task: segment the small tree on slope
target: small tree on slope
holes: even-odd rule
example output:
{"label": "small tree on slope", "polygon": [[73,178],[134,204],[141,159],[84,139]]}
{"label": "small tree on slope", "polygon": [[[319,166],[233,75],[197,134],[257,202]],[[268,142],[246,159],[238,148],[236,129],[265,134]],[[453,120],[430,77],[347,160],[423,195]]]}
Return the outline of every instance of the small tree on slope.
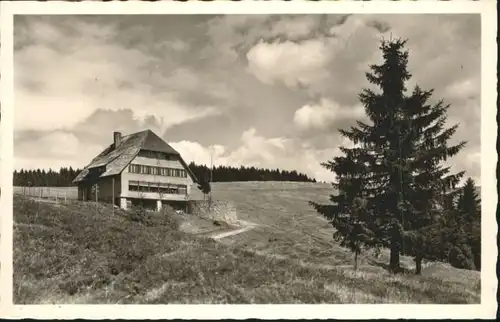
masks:
{"label": "small tree on slope", "polygon": [[477,191],[476,193],[475,182],[470,178],[469,178],[462,189],[458,200],[457,207],[458,215],[467,236],[468,245],[470,246],[473,258],[475,268],[480,271],[481,265],[481,208],[480,201]]}
{"label": "small tree on slope", "polygon": [[[423,91],[417,86],[409,97],[405,95],[405,83],[412,77],[407,70],[408,52],[403,50],[406,40],[382,41],[380,48],[384,59],[383,64],[370,66],[371,73],[365,74],[369,82],[380,87],[380,92],[376,93],[369,89],[364,89],[359,96],[371,124],[359,122],[348,130],[340,130],[341,134],[351,140],[356,146],[341,149],[355,166],[342,170],[337,166],[339,158],[324,165],[338,176],[358,180],[361,176],[363,180],[359,188],[367,203],[366,207],[372,215],[363,217],[362,225],[376,238],[370,244],[380,244],[390,248],[390,269],[395,272],[400,271],[400,256],[402,252],[415,256],[417,261],[421,261],[425,256],[424,229],[434,224],[438,213],[441,196],[456,185],[463,174],[448,175],[450,167],[443,167],[440,162],[458,153],[465,143],[448,147],[447,142],[456,130],[457,126],[444,130],[447,107],[441,102],[433,106],[427,103],[433,91]],[[333,207],[329,207],[332,217],[340,217],[337,196],[332,196]],[[333,226],[338,229],[339,221],[332,221]],[[413,247],[404,247],[405,242]],[[348,176],[341,171],[350,172]],[[315,207],[319,210],[327,208]]]}
{"label": "small tree on slope", "polygon": [[358,264],[358,257],[363,248],[376,246],[374,235],[369,226],[372,221],[367,218],[373,215],[363,194],[364,190],[363,188],[365,172],[364,165],[355,157],[355,152],[341,147],[345,152],[347,157],[336,157],[333,162],[322,164],[328,169],[337,173],[337,183],[333,183],[333,186],[340,194],[331,196],[332,205],[321,205],[311,202],[315,209],[323,215],[337,229],[333,235],[334,240],[339,241],[341,246],[349,248],[354,254],[354,268],[356,271]]}
{"label": "small tree on slope", "polygon": [[207,195],[209,195],[211,191],[211,185],[208,174],[207,172],[201,181],[198,183],[198,189],[202,192],[204,196],[204,200],[206,199]]}
{"label": "small tree on slope", "polygon": [[476,193],[475,182],[469,177],[464,186],[461,190],[461,193],[459,197],[457,207],[463,221],[468,224],[473,222],[479,218],[481,214],[481,210],[480,201],[477,191]]}

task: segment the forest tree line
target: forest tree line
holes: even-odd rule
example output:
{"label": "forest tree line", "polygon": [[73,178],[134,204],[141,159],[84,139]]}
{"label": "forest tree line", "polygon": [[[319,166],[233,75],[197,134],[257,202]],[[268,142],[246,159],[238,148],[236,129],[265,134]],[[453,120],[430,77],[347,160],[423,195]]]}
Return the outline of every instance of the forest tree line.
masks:
{"label": "forest tree line", "polygon": [[277,169],[266,169],[262,168],[239,166],[241,167],[219,166],[214,166],[211,173],[210,168],[205,165],[198,165],[192,162],[190,162],[189,167],[195,176],[201,181],[224,182],[256,181],[282,181],[305,182],[316,182],[316,180],[309,178],[306,174],[300,173],[295,170],[290,171]]}
{"label": "forest tree line", "polygon": [[[292,171],[276,169],[269,169],[243,166],[239,167],[219,166],[214,167],[210,176],[210,168],[205,165],[199,165],[192,162],[188,166],[194,174],[199,180],[209,180],[212,176],[212,182],[258,181],[283,181],[306,182],[316,182],[316,180],[310,178],[306,175],[293,170]],[[70,167],[62,167],[58,171],[41,169],[31,170],[24,170],[14,171],[13,178],[14,186],[46,186],[55,187],[74,186],[72,182],[81,170]]]}

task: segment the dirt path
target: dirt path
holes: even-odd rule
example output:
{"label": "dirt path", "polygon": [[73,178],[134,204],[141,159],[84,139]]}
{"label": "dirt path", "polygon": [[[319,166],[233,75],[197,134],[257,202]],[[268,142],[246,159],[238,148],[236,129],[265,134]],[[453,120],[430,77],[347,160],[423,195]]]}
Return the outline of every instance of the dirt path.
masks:
{"label": "dirt path", "polygon": [[238,225],[243,227],[242,228],[235,230],[227,231],[211,234],[210,233],[210,237],[216,240],[227,237],[236,235],[250,230],[257,226],[257,224],[250,222],[242,220],[238,220]]}
{"label": "dirt path", "polygon": [[210,236],[214,239],[219,239],[227,237],[236,235],[247,231],[253,228],[252,226],[248,226],[237,230],[230,231],[217,234]]}

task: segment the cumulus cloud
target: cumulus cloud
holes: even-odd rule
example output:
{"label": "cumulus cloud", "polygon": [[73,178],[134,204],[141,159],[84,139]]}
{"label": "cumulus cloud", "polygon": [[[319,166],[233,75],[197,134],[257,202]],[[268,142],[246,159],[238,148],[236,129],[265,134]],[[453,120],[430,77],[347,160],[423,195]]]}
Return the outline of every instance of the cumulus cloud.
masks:
{"label": "cumulus cloud", "polygon": [[241,146],[230,154],[228,157],[228,162],[235,164],[249,164],[264,167],[272,167],[272,165],[276,164],[276,157],[288,150],[286,149],[285,145],[289,142],[284,138],[267,138],[257,135],[255,128],[252,128],[242,133],[241,138]]}
{"label": "cumulus cloud", "polygon": [[177,142],[171,142],[170,145],[180,153],[186,162],[194,162],[198,164],[202,164],[209,165],[215,160],[217,160],[225,154],[226,148],[221,145],[216,145],[205,147],[197,142],[185,141],[181,141]]}
{"label": "cumulus cloud", "polygon": [[297,40],[307,36],[314,32],[318,26],[320,21],[316,17],[309,15],[303,16],[292,16],[288,17],[286,16],[276,22],[272,27],[270,33],[274,36],[283,36],[290,40]]}
{"label": "cumulus cloud", "polygon": [[[15,71],[15,90],[16,104],[15,129],[20,130],[70,128],[99,109],[117,110],[127,108],[133,110],[135,115],[140,118],[153,114],[165,118],[166,126],[181,122],[197,116],[209,114],[215,109],[211,106],[189,106],[178,100],[174,91],[154,91],[152,86],[162,86],[162,83],[173,83],[154,68],[164,62],[158,58],[139,50],[122,46],[113,39],[119,31],[112,25],[97,26],[91,23],[79,22],[72,26],[68,25],[56,29],[50,22],[34,19],[17,29],[16,41],[23,45],[14,53]],[[176,75],[177,83],[193,87],[193,77],[181,72]],[[34,30],[47,30],[45,35],[29,34]]]}
{"label": "cumulus cloud", "polygon": [[302,42],[295,42],[289,41],[273,43],[269,43],[262,41],[258,43],[247,53],[247,57],[249,64],[248,70],[255,75],[258,79],[267,84],[272,84],[277,81],[292,87],[302,84],[308,85],[313,82],[323,79],[328,76],[328,72],[323,68],[331,58],[329,50],[323,41],[317,40],[307,40]]}
{"label": "cumulus cloud", "polygon": [[363,107],[359,105],[352,107],[343,107],[331,100],[324,98],[317,104],[308,104],[295,111],[294,117],[293,121],[298,128],[302,130],[324,130],[331,129],[331,125],[335,123],[339,124],[346,120],[351,120],[353,119],[360,120],[365,117],[365,113]]}
{"label": "cumulus cloud", "polygon": [[187,52],[191,48],[190,44],[180,39],[175,39],[167,41],[159,44],[178,52],[182,52],[181,53]]}
{"label": "cumulus cloud", "polygon": [[53,132],[48,132],[41,136],[30,136],[20,139],[15,137],[14,152],[14,158],[15,168],[20,169],[40,168],[41,164],[54,169],[71,166],[75,167],[83,167],[93,158],[105,148],[97,145],[83,144],[78,140],[76,136],[70,133],[61,131],[55,131]]}
{"label": "cumulus cloud", "polygon": [[[230,150],[223,146],[204,146],[196,142],[184,141],[171,143],[173,147],[181,153],[187,162],[194,161],[200,164],[210,165],[212,155],[215,167],[221,165],[238,167],[242,165],[269,168],[277,168],[289,170],[296,170],[318,180],[330,182],[334,179],[334,174],[321,166],[322,162],[329,160],[333,157],[340,154],[338,147],[322,149],[317,149],[307,144],[307,142],[302,142],[283,137],[279,137],[267,138],[257,133],[256,128],[250,128],[242,133],[240,137],[241,144],[238,148]],[[349,146],[349,142],[345,142],[344,146]]]}
{"label": "cumulus cloud", "polygon": [[449,97],[452,97],[457,100],[463,99],[467,99],[476,97],[480,95],[480,88],[481,84],[479,79],[465,78],[467,79],[461,79],[449,85],[445,90],[444,94]]}

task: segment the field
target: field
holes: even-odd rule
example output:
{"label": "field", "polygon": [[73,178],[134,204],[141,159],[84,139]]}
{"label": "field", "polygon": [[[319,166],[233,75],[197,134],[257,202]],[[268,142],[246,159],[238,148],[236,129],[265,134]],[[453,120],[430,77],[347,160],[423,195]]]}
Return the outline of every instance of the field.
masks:
{"label": "field", "polygon": [[[109,304],[143,303],[156,304],[163,303],[394,303],[480,303],[480,272],[455,269],[443,263],[426,263],[421,277],[410,274],[393,276],[384,269],[389,257],[386,251],[377,259],[369,252],[360,256],[360,266],[356,272],[353,268],[353,254],[332,242],[332,227],[307,204],[308,200],[327,201],[331,188],[328,184],[263,182],[249,183],[217,183],[212,186],[214,199],[229,201],[233,204],[242,227],[221,226],[210,221],[191,216],[157,215],[151,225],[130,220],[130,213],[101,206],[78,202],[56,203],[39,202],[17,195],[14,201],[14,303],[98,303]],[[402,265],[413,270],[411,258],[402,257]],[[181,228],[187,226],[200,228],[190,230]]]}

